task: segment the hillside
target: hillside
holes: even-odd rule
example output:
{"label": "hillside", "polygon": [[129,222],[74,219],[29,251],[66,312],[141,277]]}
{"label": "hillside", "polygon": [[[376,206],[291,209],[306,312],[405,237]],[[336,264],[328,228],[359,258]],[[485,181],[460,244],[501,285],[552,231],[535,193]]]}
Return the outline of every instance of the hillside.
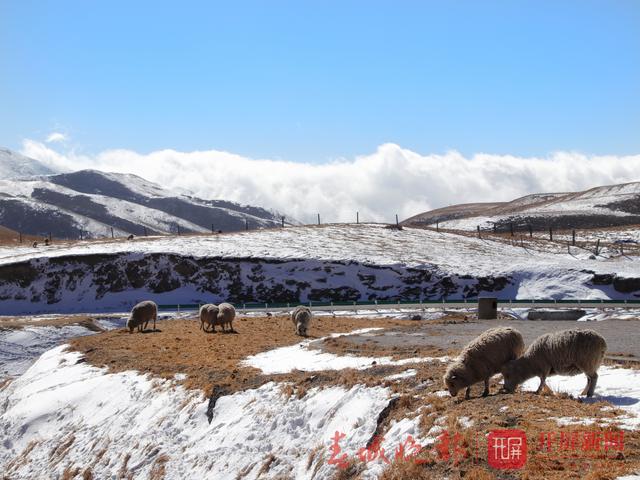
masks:
{"label": "hillside", "polygon": [[567,193],[549,193],[528,195],[509,202],[501,203],[487,203],[456,205],[418,214],[404,221],[403,225],[423,226],[438,223],[440,227],[447,229],[474,230],[479,226],[483,229],[493,229],[495,224],[496,231],[510,231],[512,224],[515,229],[526,230],[530,225],[533,230],[545,230],[551,227],[558,229],[577,228],[598,228],[640,224],[640,182],[598,187],[581,192]]}
{"label": "hillside", "polygon": [[24,160],[26,166],[21,169],[16,167],[17,154],[11,153],[0,158],[0,169],[13,172],[0,180],[0,225],[22,233],[42,236],[51,235],[56,238],[96,238],[105,237],[116,236],[211,232],[212,228],[225,232],[281,225],[281,216],[262,208],[217,200],[206,200],[170,191],[134,175],[109,173],[91,170],[60,174],[18,177],[27,172],[38,173],[52,173],[36,168],[29,159]]}
{"label": "hillside", "polygon": [[36,160],[4,148],[0,148],[0,179],[11,179],[28,177],[32,176],[54,174],[53,170]]}
{"label": "hillside", "polygon": [[78,242],[47,247],[0,248],[0,305],[5,313],[128,310],[132,303],[149,297],[162,304],[193,303],[228,300],[235,302],[268,302],[443,299],[474,298],[483,293],[491,293],[502,298],[612,298],[616,299],[635,298],[640,294],[640,275],[635,261],[612,250],[595,257],[587,250],[576,248],[569,253],[564,245],[538,250],[466,236],[421,229],[392,230],[380,225],[359,224],[262,230],[229,234],[155,238],[124,241]]}

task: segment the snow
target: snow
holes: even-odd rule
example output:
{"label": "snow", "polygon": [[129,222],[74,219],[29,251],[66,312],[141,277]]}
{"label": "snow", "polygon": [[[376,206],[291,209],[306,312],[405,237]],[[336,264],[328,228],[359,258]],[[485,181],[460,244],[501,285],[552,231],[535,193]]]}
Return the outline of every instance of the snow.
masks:
{"label": "snow", "polygon": [[[628,413],[628,417],[622,419],[618,418],[623,428],[636,429],[640,428],[640,371],[631,369],[601,366],[598,372],[599,376],[594,396],[590,398],[583,398],[584,402],[589,403],[606,401]],[[584,374],[573,376],[552,376],[547,379],[547,385],[555,392],[565,392],[575,396],[580,395],[586,384],[587,380]],[[535,391],[539,385],[539,379],[535,377],[525,382],[522,387],[523,390]],[[571,420],[566,418],[559,421],[566,422]]]}
{"label": "snow", "polygon": [[[315,260],[344,262],[345,282],[357,274],[358,265],[351,266],[350,262],[368,265],[380,265],[400,270],[415,267],[432,270],[440,275],[450,275],[455,284],[462,285],[467,281],[463,276],[511,276],[514,282],[502,294],[512,298],[564,298],[605,299],[625,296],[611,288],[589,285],[592,276],[589,272],[616,274],[623,277],[638,277],[640,270],[636,262],[624,258],[591,260],[563,252],[547,252],[515,247],[505,243],[420,229],[406,228],[402,231],[394,231],[375,224],[363,225],[331,225],[320,227],[296,227],[243,232],[233,234],[151,238],[139,239],[132,242],[110,241],[56,244],[46,249],[33,249],[29,247],[0,247],[0,265],[44,257],[54,257],[96,254],[122,254],[125,259],[139,258],[144,254],[163,253],[208,258],[272,259],[310,262]],[[283,268],[275,264],[272,269]]]}
{"label": "snow", "polygon": [[599,187],[582,192],[559,194],[544,194],[528,196],[487,211],[485,215],[476,216],[439,222],[440,227],[445,229],[474,230],[479,226],[484,229],[492,228],[494,222],[506,222],[519,217],[551,217],[569,215],[583,216],[598,215],[617,216],[621,217],[633,214],[605,207],[606,205],[617,202],[636,198],[640,193],[640,182],[633,183]]}
{"label": "snow", "polygon": [[384,377],[384,380],[390,380],[388,381],[396,380],[400,380],[413,377],[417,374],[417,370],[413,369],[408,369],[404,371],[397,374],[395,374]]}
{"label": "snow", "polygon": [[[65,351],[62,345],[47,352],[21,377],[13,381],[0,392],[0,441],[5,447],[0,452],[0,464],[6,465],[35,441],[35,446],[27,456],[28,461],[16,465],[9,471],[11,478],[30,478],[60,475],[67,465],[91,466],[93,478],[106,478],[122,468],[136,478],[148,478],[154,466],[165,454],[169,457],[165,473],[166,479],[195,478],[234,478],[242,470],[248,479],[257,478],[264,462],[272,454],[276,458],[268,472],[268,477],[287,476],[310,479],[321,453],[307,469],[309,454],[316,448],[327,450],[336,430],[346,435],[340,443],[344,452],[353,455],[366,444],[375,431],[377,415],[389,402],[389,389],[357,385],[349,389],[338,387],[309,390],[303,399],[283,396],[280,385],[272,382],[257,388],[218,398],[210,424],[205,416],[208,402],[201,394],[188,391],[166,380],[153,380],[134,372],[112,374],[78,361],[80,354]],[[335,474],[335,468],[325,462],[317,469],[316,478],[328,478]],[[61,462],[51,452],[68,442],[69,446]],[[99,459],[100,449],[108,449],[108,454]],[[128,461],[123,468],[123,459],[128,455]]]}
{"label": "snow", "polygon": [[[307,340],[292,346],[283,347],[249,356],[243,361],[243,365],[259,369],[265,374],[281,374],[291,372],[295,370],[306,371],[339,370],[350,368],[357,369],[365,369],[377,365],[387,365],[398,366],[415,363],[439,361],[444,362],[449,361],[448,357],[431,358],[427,357],[419,357],[395,360],[390,357],[373,357],[346,355],[341,356],[309,348],[312,344],[321,342],[330,336],[314,340]],[[378,328],[368,328],[354,331],[348,334],[335,334],[330,337],[356,334],[361,334],[382,329]]]}
{"label": "snow", "polygon": [[0,380],[7,377],[15,377],[24,373],[36,358],[46,351],[70,338],[93,334],[94,332],[84,327],[76,325],[69,325],[60,327],[46,326],[31,326],[20,329],[10,329],[0,330]]}

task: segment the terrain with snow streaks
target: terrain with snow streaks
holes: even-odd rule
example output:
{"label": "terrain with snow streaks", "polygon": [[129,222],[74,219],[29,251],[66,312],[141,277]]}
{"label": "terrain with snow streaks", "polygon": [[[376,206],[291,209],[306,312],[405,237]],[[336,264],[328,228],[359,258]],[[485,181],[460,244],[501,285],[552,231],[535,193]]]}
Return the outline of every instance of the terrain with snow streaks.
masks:
{"label": "terrain with snow streaks", "polygon": [[225,300],[237,303],[268,302],[386,300],[428,300],[474,298],[483,293],[492,293],[501,298],[578,299],[635,298],[640,295],[640,271],[637,260],[630,257],[590,260],[587,255],[542,252],[469,237],[410,228],[399,231],[382,226],[361,224],[287,228],[223,235],[162,238],[127,242],[90,242],[41,248],[0,248],[0,306],[6,314],[85,311],[128,310],[134,302],[148,297],[165,304],[202,303]]}
{"label": "terrain with snow streaks", "polygon": [[281,225],[282,219],[280,215],[262,208],[220,200],[206,200],[165,189],[136,175],[111,173],[89,170],[56,174],[35,160],[4,150],[0,150],[0,225],[25,234],[51,236],[60,239],[96,238],[118,236],[198,232],[209,232],[213,229],[227,232]]}
{"label": "terrain with snow streaks", "polygon": [[520,230],[525,229],[544,230],[550,228],[596,228],[640,224],[640,182],[597,187],[582,192],[533,194],[509,202],[499,203],[486,203],[455,205],[419,214],[404,221],[405,225],[429,225],[438,222],[440,227],[447,229],[474,230],[479,226],[484,229],[495,229],[499,231],[509,231],[512,227]]}

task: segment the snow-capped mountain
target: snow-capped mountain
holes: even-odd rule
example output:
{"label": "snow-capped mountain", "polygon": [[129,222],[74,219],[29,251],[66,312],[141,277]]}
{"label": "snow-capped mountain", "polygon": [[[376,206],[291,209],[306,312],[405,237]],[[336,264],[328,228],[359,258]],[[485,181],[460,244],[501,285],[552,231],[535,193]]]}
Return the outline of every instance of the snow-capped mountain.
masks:
{"label": "snow-capped mountain", "polygon": [[38,161],[7,149],[0,148],[0,179],[10,179],[21,178],[38,175],[46,175],[55,173],[50,168]]}
{"label": "snow-capped mountain", "polygon": [[549,193],[528,195],[509,202],[455,205],[419,214],[404,221],[404,225],[434,225],[437,221],[442,228],[466,230],[474,230],[479,226],[483,228],[493,228],[494,224],[498,231],[508,231],[512,225],[516,228],[531,227],[535,230],[544,230],[550,227],[557,228],[596,228],[640,224],[640,182],[630,183],[597,187],[582,192],[566,193]]}
{"label": "snow-capped mountain", "polygon": [[262,208],[218,200],[205,200],[168,190],[135,175],[110,173],[92,170],[84,170],[71,173],[54,174],[36,161],[9,152],[0,159],[0,172],[7,171],[8,175],[0,177],[0,225],[26,234],[41,235],[51,234],[58,238],[100,237],[111,236],[111,228],[116,236],[192,232],[209,232],[213,229],[225,232],[281,225],[281,215]]}

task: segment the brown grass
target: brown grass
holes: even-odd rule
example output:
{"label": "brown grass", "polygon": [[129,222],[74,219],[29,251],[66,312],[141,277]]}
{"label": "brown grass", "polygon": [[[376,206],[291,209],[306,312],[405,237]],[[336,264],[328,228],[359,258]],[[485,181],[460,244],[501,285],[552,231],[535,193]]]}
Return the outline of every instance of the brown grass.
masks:
{"label": "brown grass", "polygon": [[[239,366],[239,362],[249,355],[280,346],[295,344],[300,341],[286,317],[241,318],[236,323],[237,334],[206,334],[199,330],[197,322],[188,320],[165,321],[158,325],[162,332],[143,334],[114,331],[72,340],[73,348],[84,353],[90,363],[107,366],[112,372],[138,368],[157,377],[171,378],[178,372],[187,374],[186,387],[208,392],[215,386],[227,394],[239,390],[256,387],[268,381],[289,382],[281,388],[285,398],[303,397],[310,388],[337,385],[348,387],[358,384],[387,386],[398,399],[392,403],[385,417],[379,419],[378,431],[383,437],[393,420],[420,416],[420,434],[425,435],[436,421],[453,435],[458,432],[461,449],[473,455],[446,462],[427,452],[422,454],[427,463],[419,465],[409,461],[396,461],[385,470],[382,479],[421,478],[517,478],[536,479],[585,478],[586,472],[596,480],[628,473],[640,468],[640,432],[627,432],[624,455],[611,458],[553,458],[534,447],[541,432],[603,431],[616,426],[616,420],[622,412],[615,408],[602,410],[606,403],[585,404],[567,395],[537,395],[523,391],[512,395],[498,394],[498,380],[494,379],[491,385],[492,394],[486,398],[479,397],[483,385],[474,386],[470,401],[434,395],[442,389],[441,381],[446,365],[439,362],[421,363],[398,367],[375,365],[365,370],[294,372],[284,375],[264,375],[253,369]],[[493,429],[523,429],[531,442],[527,464],[521,471],[505,472],[492,470],[487,463],[485,434]],[[370,326],[389,326],[410,331],[415,328],[415,321],[356,319],[321,317],[314,322],[311,333],[316,338],[334,332],[343,332]],[[427,346],[409,350],[394,350],[369,342],[357,345],[345,337],[336,342],[324,342],[323,347],[338,354],[353,353],[374,356],[389,355],[399,357],[433,356],[442,352]],[[335,479],[358,478],[364,465],[355,457],[347,469],[335,469]],[[551,417],[593,418],[597,426],[559,426]],[[312,449],[306,459],[308,468],[318,468],[324,462],[321,444]],[[415,368],[418,375],[397,381],[383,380],[388,375]],[[262,463],[261,468],[265,474],[277,459],[268,457]],[[467,417],[473,421],[472,428],[462,428],[460,417]],[[122,474],[127,474],[125,458]]]}
{"label": "brown grass", "polygon": [[[281,346],[292,345],[304,340],[296,335],[290,321],[286,316],[238,318],[234,323],[235,333],[205,333],[199,329],[199,322],[192,320],[168,320],[158,324],[159,332],[130,334],[125,330],[116,330],[70,340],[71,348],[83,353],[87,361],[94,365],[108,367],[112,373],[135,369],[161,378],[172,379],[176,373],[184,373],[188,377],[183,383],[187,388],[198,389],[208,394],[214,385],[226,393],[259,386],[274,378],[261,375],[257,369],[240,366],[240,362],[248,356]],[[335,332],[346,332],[367,326],[406,326],[410,321],[379,319],[364,319],[319,317],[313,320],[310,331],[310,338],[317,338]]]}

